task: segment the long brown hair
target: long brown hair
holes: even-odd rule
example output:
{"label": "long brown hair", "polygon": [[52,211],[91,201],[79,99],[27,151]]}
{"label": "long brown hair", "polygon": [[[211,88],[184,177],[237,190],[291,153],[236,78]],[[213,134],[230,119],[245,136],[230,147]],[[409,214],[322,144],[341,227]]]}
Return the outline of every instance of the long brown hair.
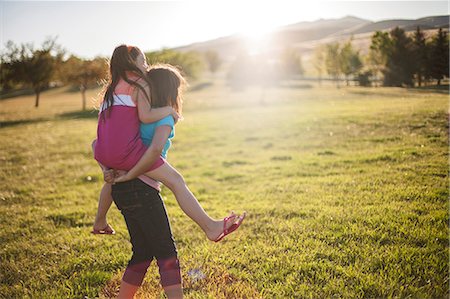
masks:
{"label": "long brown hair", "polygon": [[151,107],[156,107],[171,106],[181,115],[183,99],[182,97],[183,91],[187,84],[186,81],[177,68],[168,64],[158,64],[151,67],[147,73],[150,85],[151,97]]}
{"label": "long brown hair", "polygon": [[[123,44],[116,47],[109,62],[109,66],[110,72],[108,80],[105,86],[105,89],[103,97],[102,110],[105,110],[112,106],[114,101],[113,98],[115,88],[121,79],[138,88],[142,91],[149,101],[149,96],[147,92],[137,81],[142,78],[147,81],[145,74],[137,67],[135,62],[141,51],[136,46],[128,46]],[[131,80],[126,74],[130,72],[138,76],[138,79]]]}

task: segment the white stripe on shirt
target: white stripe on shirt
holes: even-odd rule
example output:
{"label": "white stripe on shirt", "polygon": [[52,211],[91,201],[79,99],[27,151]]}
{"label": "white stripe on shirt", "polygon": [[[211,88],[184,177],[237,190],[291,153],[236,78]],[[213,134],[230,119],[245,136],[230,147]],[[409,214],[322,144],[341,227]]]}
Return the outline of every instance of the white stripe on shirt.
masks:
{"label": "white stripe on shirt", "polygon": [[[115,94],[113,95],[114,103],[113,101],[113,106],[121,106],[136,107],[136,106],[132,99],[130,95],[122,94]],[[103,102],[100,108],[100,113],[106,110],[106,104],[107,103]]]}

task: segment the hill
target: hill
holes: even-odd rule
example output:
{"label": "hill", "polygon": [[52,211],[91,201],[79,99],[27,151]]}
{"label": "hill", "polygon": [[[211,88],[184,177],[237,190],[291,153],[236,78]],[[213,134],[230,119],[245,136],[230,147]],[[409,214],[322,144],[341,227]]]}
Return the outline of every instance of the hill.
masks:
{"label": "hill", "polygon": [[435,30],[439,28],[449,28],[449,15],[443,16],[433,16],[412,20],[386,20],[374,22],[352,16],[348,16],[338,19],[322,19],[310,22],[301,22],[281,27],[268,34],[263,41],[253,41],[246,37],[241,35],[234,35],[228,36],[175,48],[175,50],[182,51],[197,51],[201,52],[212,51],[216,52],[225,60],[232,60],[241,50],[259,46],[259,50],[269,54],[274,54],[286,48],[294,48],[300,51],[304,57],[308,57],[312,50],[319,44],[337,41],[341,41],[353,37],[356,42],[356,46],[363,51],[370,41],[370,37],[374,31],[381,30],[389,30],[397,26],[407,31],[415,30],[418,26],[425,30]]}
{"label": "hill", "polygon": [[419,26],[422,30],[432,29],[445,28],[449,28],[449,16],[433,16],[431,17],[427,17],[414,20],[389,20],[374,22],[368,24],[364,24],[348,31],[344,31],[340,32],[340,35],[348,35],[354,34],[369,33],[377,31],[389,30],[396,27],[400,27],[406,31],[410,31],[415,30]]}

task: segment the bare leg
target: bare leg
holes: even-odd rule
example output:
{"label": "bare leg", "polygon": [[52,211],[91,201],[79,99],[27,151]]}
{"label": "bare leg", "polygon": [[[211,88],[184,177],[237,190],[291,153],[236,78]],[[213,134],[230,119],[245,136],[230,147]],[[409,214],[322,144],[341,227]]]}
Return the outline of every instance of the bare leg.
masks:
{"label": "bare leg", "polygon": [[[114,232],[113,228],[107,223],[106,216],[109,209],[111,205],[113,200],[111,194],[111,184],[105,183],[102,188],[99,197],[98,209],[93,227],[93,232],[98,231],[104,230],[106,229],[112,232]],[[103,164],[98,163],[103,172],[107,169]],[[95,153],[95,147],[96,139],[92,143],[92,149]]]}
{"label": "bare leg", "polygon": [[[200,226],[210,240],[215,240],[220,235],[223,230],[224,220],[216,220],[210,217],[203,209],[198,201],[189,189],[184,180],[181,174],[168,163],[167,162],[156,169],[146,173],[145,175],[161,182],[171,190],[174,194],[178,203],[183,211],[187,215]],[[234,221],[227,222],[227,229],[232,225]]]}
{"label": "bare leg", "polygon": [[111,194],[111,184],[105,183],[102,188],[99,198],[97,214],[95,219],[94,226],[94,231],[97,230],[103,230],[106,228],[112,229],[107,222],[106,217],[106,215],[111,205],[113,200]]}
{"label": "bare leg", "polygon": [[128,283],[122,280],[121,283],[119,293],[117,298],[120,299],[132,299],[137,291],[139,287]]}

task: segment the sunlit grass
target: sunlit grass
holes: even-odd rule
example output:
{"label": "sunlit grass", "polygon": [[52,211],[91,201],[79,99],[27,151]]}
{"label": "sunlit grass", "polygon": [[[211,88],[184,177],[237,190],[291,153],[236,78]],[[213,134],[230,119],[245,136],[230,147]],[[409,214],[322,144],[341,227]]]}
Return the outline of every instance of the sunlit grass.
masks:
{"label": "sunlit grass", "polygon": [[[209,243],[196,225],[182,213],[171,194],[164,189],[163,194],[180,255],[186,298],[273,298],[386,297],[447,298],[448,290],[448,95],[413,90],[318,87],[314,86],[251,88],[237,93],[216,82],[187,94],[184,112],[185,120],[178,125],[173,147],[169,153],[169,160],[182,174],[207,211],[214,217],[223,217],[231,210],[249,212],[243,228],[219,244]],[[6,298],[55,298],[110,297],[116,294],[122,273],[131,254],[127,231],[122,217],[114,206],[108,218],[118,232],[115,236],[101,237],[89,235],[96,208],[97,198],[102,182],[99,169],[92,157],[90,144],[96,133],[96,112],[80,113],[81,95],[55,90],[42,94],[40,109],[33,108],[33,96],[0,101],[0,108],[0,170],[0,243],[0,294]],[[159,298],[161,291],[154,263],[139,294],[143,298]]]}

